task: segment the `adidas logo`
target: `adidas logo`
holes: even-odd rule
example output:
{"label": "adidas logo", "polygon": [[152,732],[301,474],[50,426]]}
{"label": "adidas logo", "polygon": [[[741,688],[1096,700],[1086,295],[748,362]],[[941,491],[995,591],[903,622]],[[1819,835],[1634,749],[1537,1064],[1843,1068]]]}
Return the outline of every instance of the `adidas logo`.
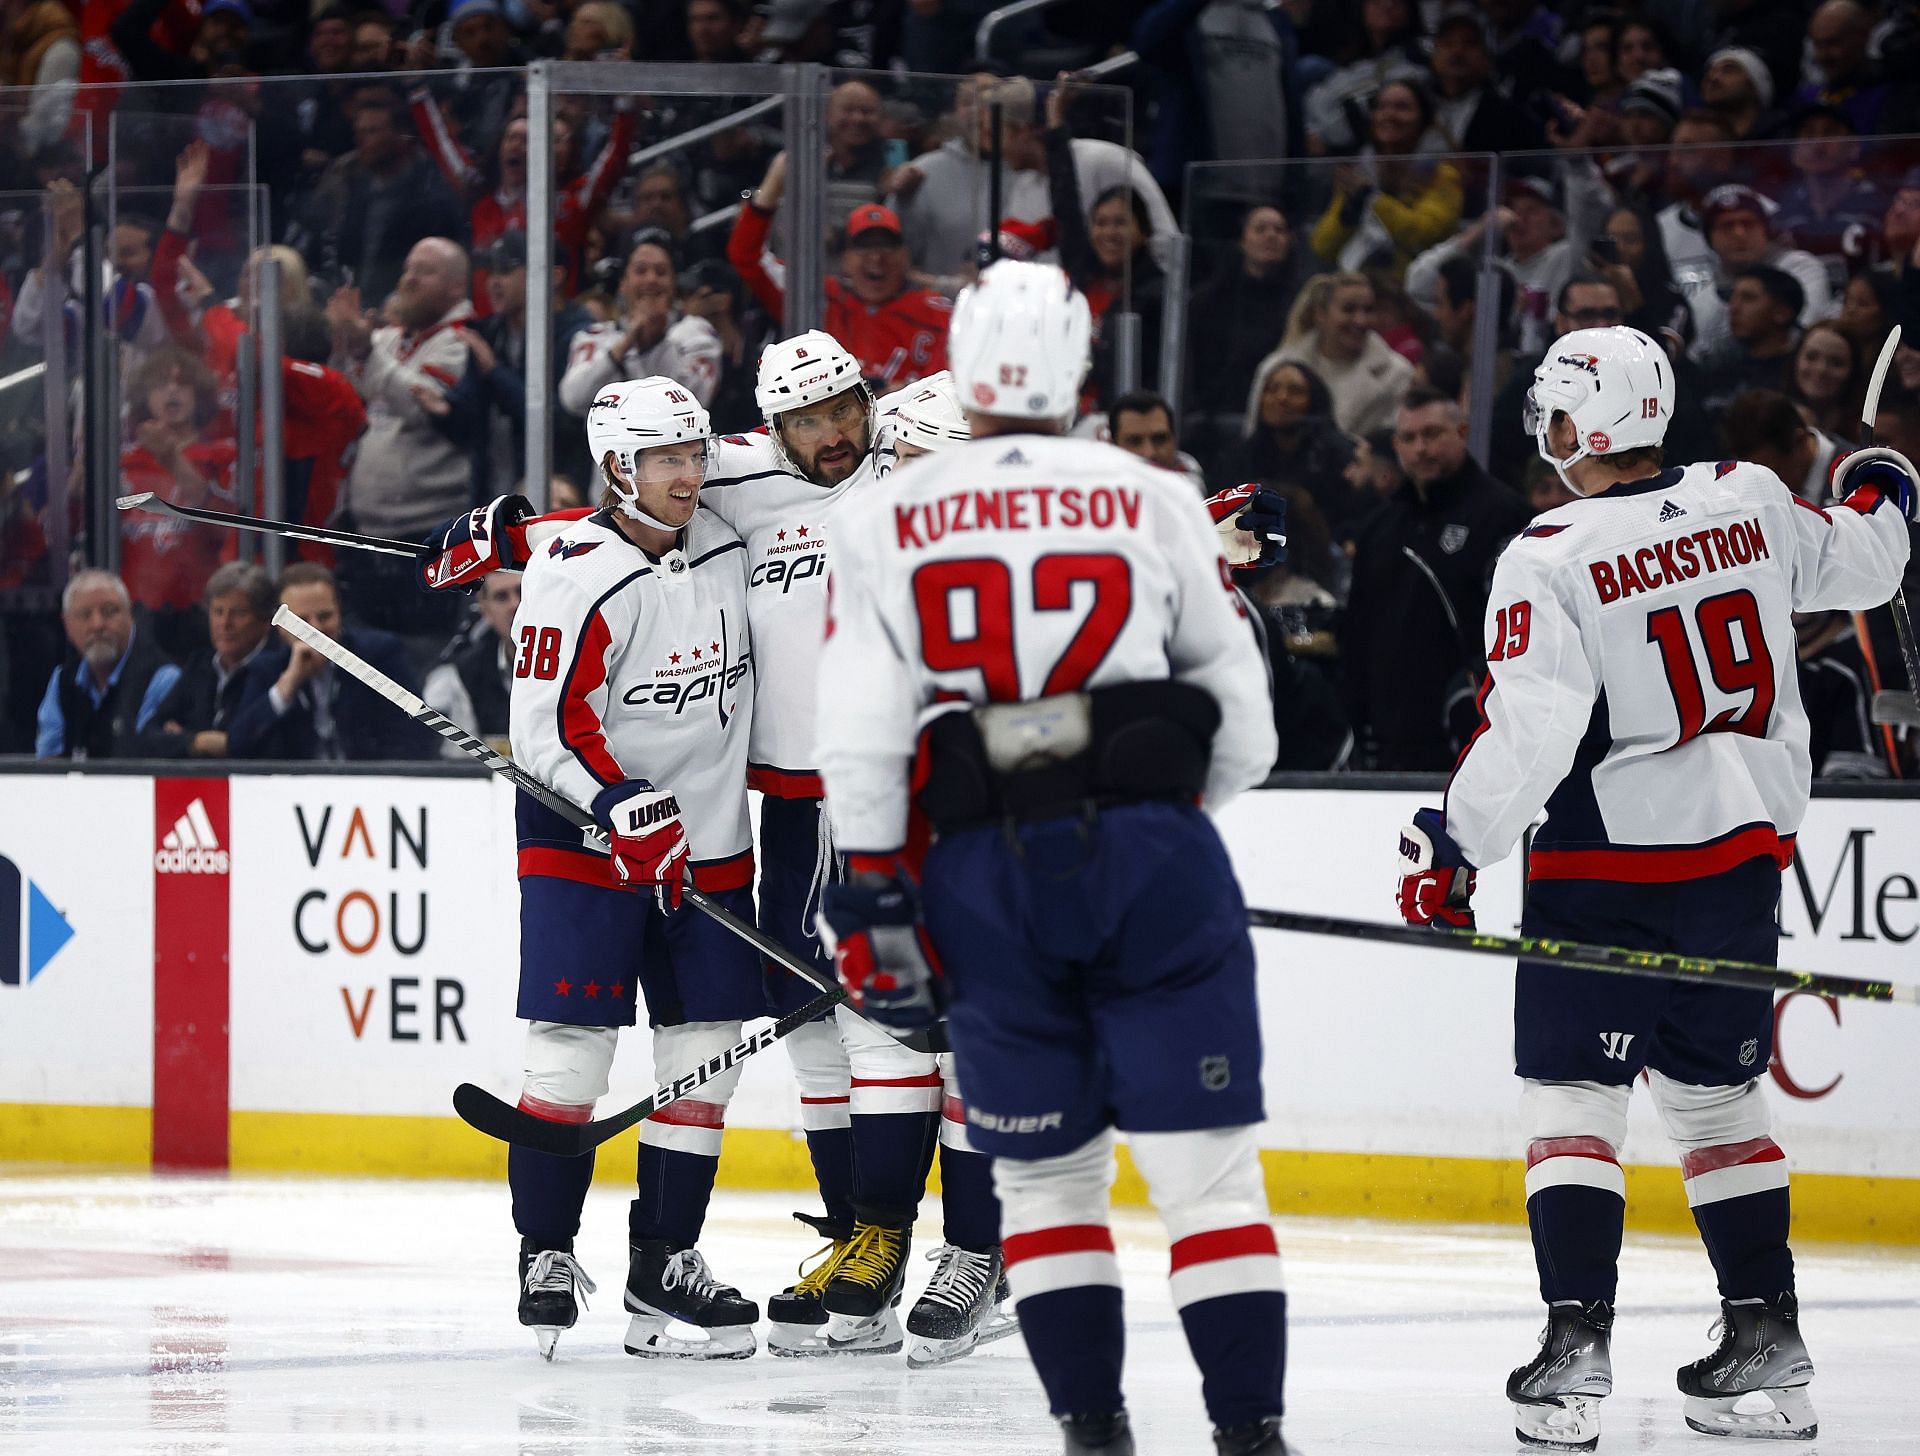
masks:
{"label": "adidas logo", "polygon": [[1657,519],[1658,523],[1663,524],[1686,515],[1686,510],[1669,500],[1664,500]]}
{"label": "adidas logo", "polygon": [[164,873],[228,874],[230,866],[230,856],[220,845],[202,800],[196,797],[163,838],[154,856],[155,871]]}
{"label": "adidas logo", "polygon": [[1016,446],[997,461],[996,465],[1009,466],[1027,466],[1030,462]]}

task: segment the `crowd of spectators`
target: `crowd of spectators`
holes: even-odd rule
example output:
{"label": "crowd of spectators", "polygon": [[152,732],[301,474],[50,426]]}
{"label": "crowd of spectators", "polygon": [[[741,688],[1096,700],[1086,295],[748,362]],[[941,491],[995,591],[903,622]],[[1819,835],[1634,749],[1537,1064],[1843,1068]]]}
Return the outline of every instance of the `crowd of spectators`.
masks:
{"label": "crowd of spectators", "polygon": [[[1893,324],[1920,332],[1919,12],[1854,0],[1720,0],[1685,6],[1579,0],[1071,0],[1003,27],[992,58],[973,54],[990,0],[162,0],[5,0],[0,105],[0,549],[0,751],[72,756],[407,757],[429,753],[266,623],[277,600],[351,641],[483,734],[502,731],[502,648],[518,585],[493,583],[474,601],[423,597],[403,560],[300,543],[276,582],[233,534],[172,517],[108,512],[106,498],[148,490],[181,504],[258,511],[243,401],[259,290],[278,280],[287,517],[405,538],[523,481],[530,391],[552,425],[553,474],[530,492],[567,506],[595,491],[579,419],[606,381],[662,372],[697,395],[723,433],[755,429],[754,364],[782,329],[792,251],[822,249],[826,323],[883,391],[943,369],[950,306],[985,247],[1059,261],[1094,306],[1095,348],[1079,425],[1210,490],[1256,480],[1289,499],[1290,558],[1254,580],[1275,667],[1285,768],[1447,769],[1475,722],[1486,578],[1505,541],[1568,494],[1519,425],[1530,370],[1560,332],[1628,322],[1663,343],[1679,384],[1668,459],[1759,458],[1816,504],[1835,456],[1855,442],[1866,375]],[[776,112],[736,120],[752,96],[609,86],[554,98],[550,379],[529,377],[526,63],[539,59],[657,62],[817,61],[835,68],[819,158],[789,158]],[[1864,724],[1865,698],[1904,679],[1885,621],[1810,620],[1801,641],[1821,771],[1866,776],[1912,770],[1912,747]],[[42,381],[10,379],[42,358],[56,328],[73,358],[91,340],[117,355],[119,460],[84,473],[84,398],[74,390],[69,482],[50,481]],[[1920,448],[1920,349],[1901,349],[1881,414],[1883,442]],[[829,235],[799,238],[783,203],[802,164],[823,179]],[[1126,51],[1131,112],[1072,73]],[[70,542],[76,570],[50,608],[51,552]],[[83,329],[89,255],[100,264],[100,322]]]}

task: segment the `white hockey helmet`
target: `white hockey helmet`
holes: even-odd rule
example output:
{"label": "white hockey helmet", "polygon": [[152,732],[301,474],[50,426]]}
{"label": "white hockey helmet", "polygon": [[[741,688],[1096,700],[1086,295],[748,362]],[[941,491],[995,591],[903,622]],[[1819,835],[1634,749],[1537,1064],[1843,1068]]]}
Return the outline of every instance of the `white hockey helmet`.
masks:
{"label": "white hockey helmet", "polygon": [[941,371],[908,387],[891,411],[892,439],[896,449],[903,445],[911,447],[916,454],[933,452],[971,439],[971,427],[961,407],[955,382],[950,371]]}
{"label": "white hockey helmet", "polygon": [[1001,416],[1040,420],[1069,420],[1077,408],[1080,389],[1090,366],[1091,316],[1087,300],[1055,265],[1004,259],[989,266],[957,300],[950,325],[948,352],[960,401],[965,409]]}
{"label": "white hockey helmet", "polygon": [[[1586,494],[1571,480],[1567,469],[1581,459],[1662,444],[1672,417],[1674,396],[1673,369],[1662,347],[1642,331],[1624,326],[1575,330],[1550,344],[1527,394],[1523,426],[1535,439],[1539,456],[1554,466],[1564,483],[1577,494]],[[1549,450],[1549,431],[1555,415],[1567,414],[1576,430],[1575,451],[1562,460]]]}
{"label": "white hockey helmet", "polygon": [[766,346],[759,360],[755,393],[777,457],[786,468],[799,474],[787,451],[778,423],[779,415],[823,403],[847,391],[856,389],[865,409],[868,450],[873,449],[875,430],[874,397],[863,376],[860,364],[840,342],[824,331],[812,330]]}
{"label": "white hockey helmet", "polygon": [[[704,480],[710,448],[710,420],[707,412],[689,388],[668,377],[658,375],[605,385],[592,400],[586,422],[589,449],[624,515],[660,530],[679,529],[643,512],[638,503],[639,466],[635,461],[641,452],[663,445],[697,442],[700,474]],[[607,455],[613,455],[618,476],[604,471]]]}

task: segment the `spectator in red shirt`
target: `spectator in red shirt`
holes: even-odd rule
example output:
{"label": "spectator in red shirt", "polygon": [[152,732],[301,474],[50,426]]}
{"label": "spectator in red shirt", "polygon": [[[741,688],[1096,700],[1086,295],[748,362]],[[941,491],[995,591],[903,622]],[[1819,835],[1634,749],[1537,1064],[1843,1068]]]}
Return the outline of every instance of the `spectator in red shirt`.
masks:
{"label": "spectator in red shirt", "polygon": [[[909,256],[897,215],[885,206],[867,202],[852,209],[847,219],[840,278],[826,280],[826,329],[856,357],[876,392],[890,392],[947,368],[946,335],[952,303],[936,291],[907,287]],[[766,251],[766,240],[786,182],[786,153],[776,155],[762,183],[738,215],[728,246],[727,258],[763,305],[776,316],[784,313],[784,266]]]}
{"label": "spectator in red shirt", "polygon": [[[237,452],[235,440],[209,429],[219,413],[217,380],[206,366],[185,349],[170,344],[155,351],[133,371],[125,386],[133,444],[122,452],[121,493],[152,492],[177,505],[237,510],[232,478]],[[134,511],[121,516],[122,575],[133,601],[150,614],[156,640],[168,653],[178,656],[200,649],[207,636],[199,608],[207,582],[231,543],[229,532],[166,515]]]}

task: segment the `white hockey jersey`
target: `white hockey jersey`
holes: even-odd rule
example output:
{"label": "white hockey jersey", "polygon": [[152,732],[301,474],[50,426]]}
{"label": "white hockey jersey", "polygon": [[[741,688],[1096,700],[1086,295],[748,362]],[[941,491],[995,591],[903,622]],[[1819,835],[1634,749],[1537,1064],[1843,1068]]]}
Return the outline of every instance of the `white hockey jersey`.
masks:
{"label": "white hockey jersey", "polygon": [[829,521],[836,531],[844,505],[877,480],[872,454],[840,485],[822,488],[782,467],[766,435],[717,438],[715,464],[702,491],[702,504],[724,519],[746,543],[749,606],[759,681],[752,727],[750,786],[783,799],[821,796],[815,747],[815,707],[820,679],[819,658],[826,624]]}
{"label": "white hockey jersey", "polygon": [[1479,867],[1504,858],[1544,805],[1548,818],[1533,840],[1529,877],[1661,882],[1712,875],[1763,853],[1786,865],[1810,795],[1809,729],[1798,686],[1793,611],[1860,608],[1885,602],[1899,584],[1909,551],[1906,524],[1894,504],[1867,490],[1825,511],[1801,501],[1765,467],[1732,461],[1691,465],[1548,511],[1510,545],[1496,564],[1485,625],[1490,676],[1481,693],[1482,724],[1462,755],[1446,795],[1446,826],[1469,862]]}
{"label": "white hockey jersey", "polygon": [[705,319],[676,315],[661,341],[649,349],[620,354],[615,351],[627,332],[627,324],[616,319],[596,324],[575,337],[557,390],[561,405],[573,415],[585,416],[600,389],[611,383],[662,374],[685,387],[704,407],[710,403],[719,383],[722,347],[718,334]]}
{"label": "white hockey jersey", "polygon": [[[514,623],[510,731],[514,761],[578,804],[587,807],[601,788],[642,778],[676,794],[688,838],[696,886],[710,892],[742,887],[752,882],[753,867],[746,795],[746,760],[754,703],[754,660],[746,607],[745,553],[738,535],[702,508],[683,532],[682,547],[655,559],[621,535],[605,511],[574,521],[532,550]],[[582,832],[526,796],[519,796],[520,873],[615,884],[608,858],[586,847]]]}
{"label": "white hockey jersey", "polygon": [[820,667],[819,758],[837,838],[848,849],[886,853],[906,842],[910,764],[928,708],[937,702],[1018,701],[1124,682],[1171,678],[1205,688],[1221,707],[1205,798],[1214,807],[1265,778],[1278,753],[1267,667],[1226,566],[1208,513],[1183,479],[1100,442],[1021,434],[957,444],[890,477],[886,489],[852,500],[836,519],[831,627]]}

